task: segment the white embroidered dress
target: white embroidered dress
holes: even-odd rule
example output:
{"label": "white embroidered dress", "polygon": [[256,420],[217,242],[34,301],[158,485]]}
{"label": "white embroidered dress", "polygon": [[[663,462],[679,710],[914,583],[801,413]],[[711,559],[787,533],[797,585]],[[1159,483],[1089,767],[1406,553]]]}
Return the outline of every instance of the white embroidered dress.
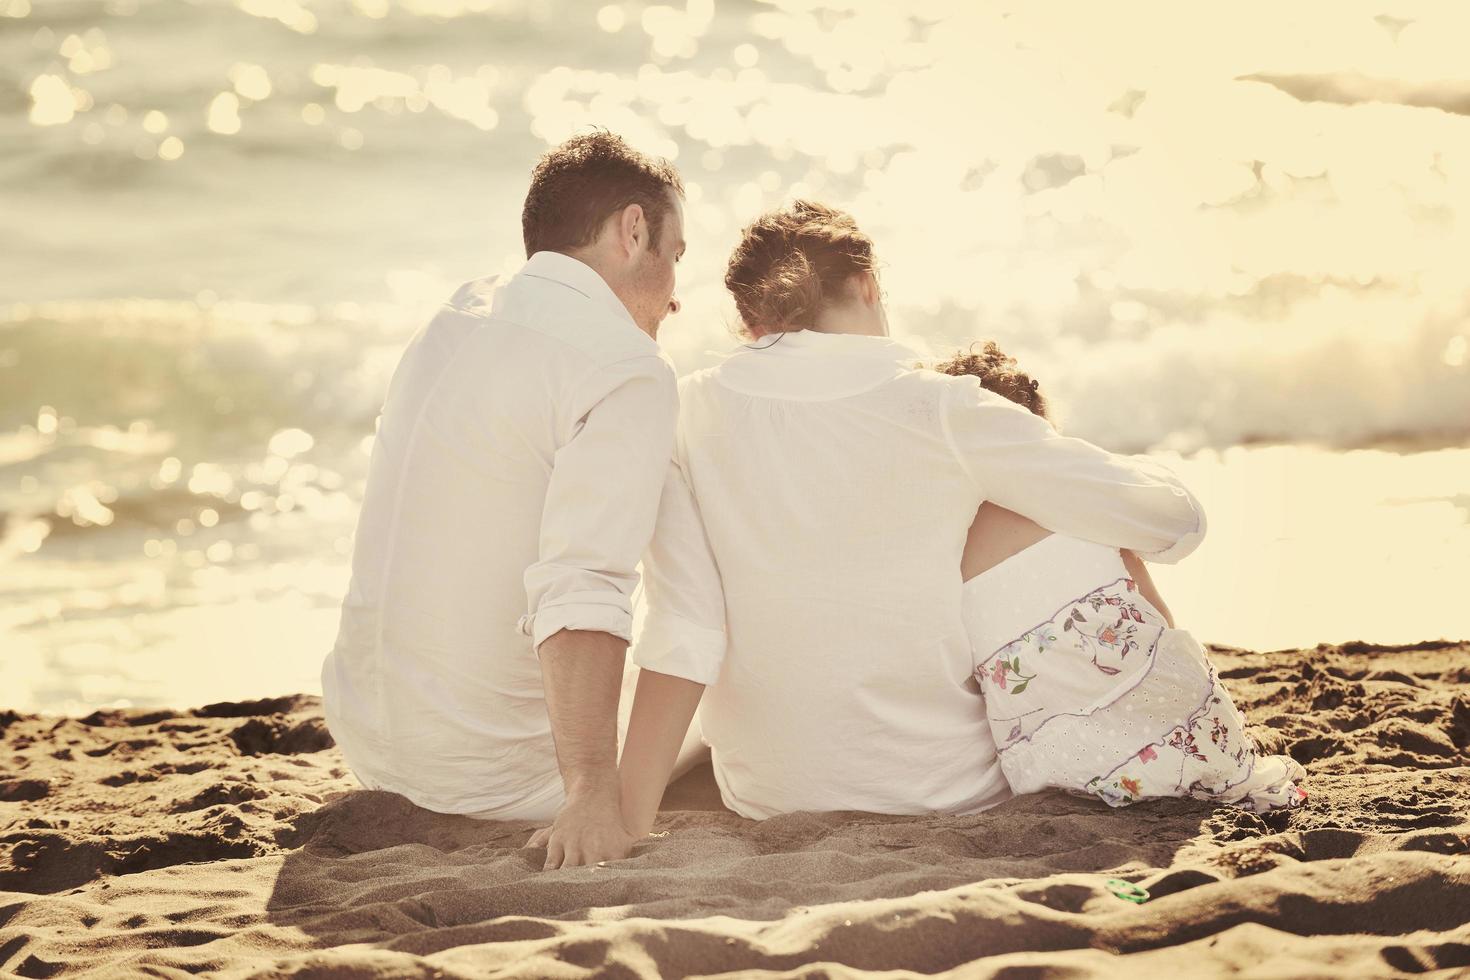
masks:
{"label": "white embroidered dress", "polygon": [[987,715],[1004,774],[1017,795],[1055,787],[1094,794],[1115,807],[1154,797],[1186,797],[1217,800],[1257,812],[1300,805],[1308,795],[1298,784],[1306,775],[1299,763],[1287,756],[1261,756],[1201,645],[1187,631],[1169,628],[1161,614],[1136,590],[1117,549],[1055,533],[965,583],[963,613],[975,658],[975,676],[985,697]]}

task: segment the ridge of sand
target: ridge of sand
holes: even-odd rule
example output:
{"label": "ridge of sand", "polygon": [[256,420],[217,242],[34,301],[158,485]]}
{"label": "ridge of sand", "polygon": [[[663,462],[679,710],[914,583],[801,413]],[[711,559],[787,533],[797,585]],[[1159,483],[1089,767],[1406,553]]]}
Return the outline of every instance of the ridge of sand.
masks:
{"label": "ridge of sand", "polygon": [[[706,766],[670,789],[654,838],[609,867],[540,872],[542,853],[521,848],[534,824],[486,823],[422,811],[395,794],[358,790],[323,723],[317,698],[293,696],[183,710],[109,710],[75,720],[0,712],[0,973],[17,976],[578,977],[594,975],[905,976],[953,971],[962,976],[1119,975],[1158,970],[1188,975],[1315,976],[1466,975],[1470,955],[1470,643],[1433,642],[1393,648],[1354,644],[1265,654],[1215,647],[1214,657],[1263,752],[1288,752],[1308,766],[1310,799],[1304,809],[1261,816],[1193,800],[1154,801],[1119,810],[1059,791],[1020,797],[973,817],[898,817],[856,813],[794,814],[754,823],[723,810]],[[1137,906],[1110,895],[1103,882],[1116,875],[1148,888],[1151,900]]]}

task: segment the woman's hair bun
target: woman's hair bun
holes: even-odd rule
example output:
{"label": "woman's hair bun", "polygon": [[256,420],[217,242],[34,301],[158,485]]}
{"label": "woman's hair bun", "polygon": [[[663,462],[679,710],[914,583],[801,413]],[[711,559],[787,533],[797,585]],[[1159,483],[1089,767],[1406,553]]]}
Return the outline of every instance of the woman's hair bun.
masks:
{"label": "woman's hair bun", "polygon": [[800,249],[792,249],[773,263],[751,305],[757,323],[765,324],[782,324],[808,321],[820,310],[823,293],[821,279],[812,263]]}

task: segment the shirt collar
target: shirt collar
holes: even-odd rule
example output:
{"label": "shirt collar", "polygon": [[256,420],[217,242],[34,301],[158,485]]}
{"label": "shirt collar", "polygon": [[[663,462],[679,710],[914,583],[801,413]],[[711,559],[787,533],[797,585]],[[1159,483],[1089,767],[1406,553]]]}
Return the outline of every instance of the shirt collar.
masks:
{"label": "shirt collar", "polygon": [[641,332],[624,304],[599,273],[587,264],[564,253],[542,250],[530,256],[520,271],[520,275],[556,282],[573,290],[592,300],[610,308]]}
{"label": "shirt collar", "polygon": [[888,337],[839,333],[825,333],[807,329],[763,337],[736,350],[717,370],[719,379],[725,386],[747,394],[796,400],[827,400],[845,397],[865,391],[918,366],[921,359],[911,348]]}

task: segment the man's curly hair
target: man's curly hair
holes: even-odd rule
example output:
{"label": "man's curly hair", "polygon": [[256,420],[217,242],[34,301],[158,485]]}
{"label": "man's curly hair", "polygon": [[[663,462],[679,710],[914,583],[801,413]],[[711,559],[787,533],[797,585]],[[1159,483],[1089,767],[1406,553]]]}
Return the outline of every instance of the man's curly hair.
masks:
{"label": "man's curly hair", "polygon": [[982,387],[1021,405],[1042,418],[1048,418],[1046,401],[1039,391],[1037,381],[1019,368],[1015,359],[1001,351],[993,341],[971,344],[969,352],[960,351],[948,360],[934,365],[935,370],[954,376],[970,375],[978,378]]}
{"label": "man's curly hair", "polygon": [[661,246],[662,223],[671,209],[667,191],[671,190],[682,199],[685,191],[678,173],[667,160],[649,157],[633,149],[620,137],[605,130],[573,137],[543,155],[534,170],[522,212],[523,238],[527,256],[545,250],[564,252],[593,243],[607,218],[633,203],[642,206],[652,240],[649,246],[656,252]]}

